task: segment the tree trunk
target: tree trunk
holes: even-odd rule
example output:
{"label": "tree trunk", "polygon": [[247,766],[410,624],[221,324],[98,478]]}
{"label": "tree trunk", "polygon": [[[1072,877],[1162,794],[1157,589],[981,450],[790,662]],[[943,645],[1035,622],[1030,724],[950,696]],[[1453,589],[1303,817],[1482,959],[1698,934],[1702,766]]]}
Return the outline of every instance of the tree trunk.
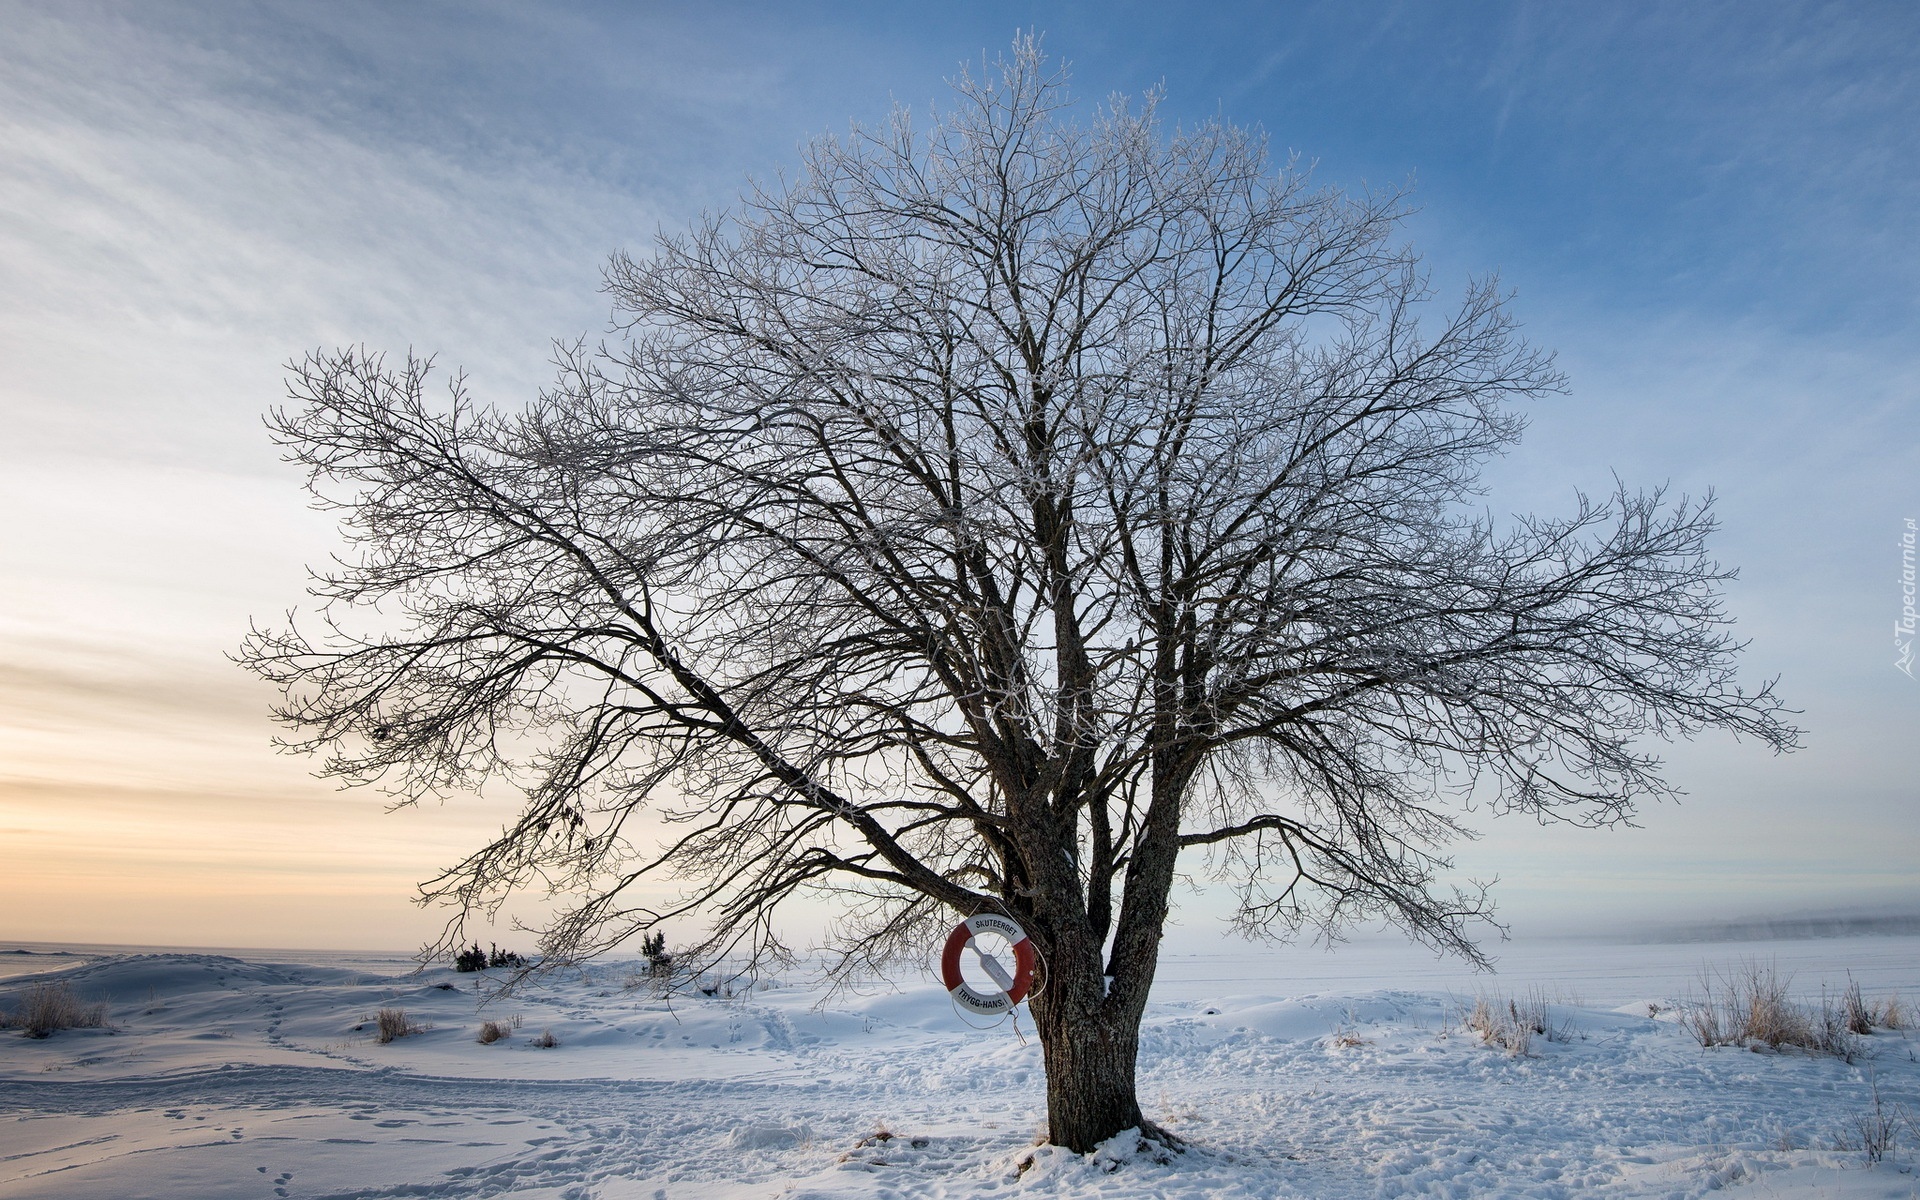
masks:
{"label": "tree trunk", "polygon": [[1135,1090],[1141,1007],[1110,1004],[1097,965],[1090,976],[1083,970],[1054,971],[1031,1006],[1043,1052],[1047,1086],[1049,1142],[1084,1154],[1123,1130],[1134,1127],[1157,1136],[1160,1132],[1143,1118]]}

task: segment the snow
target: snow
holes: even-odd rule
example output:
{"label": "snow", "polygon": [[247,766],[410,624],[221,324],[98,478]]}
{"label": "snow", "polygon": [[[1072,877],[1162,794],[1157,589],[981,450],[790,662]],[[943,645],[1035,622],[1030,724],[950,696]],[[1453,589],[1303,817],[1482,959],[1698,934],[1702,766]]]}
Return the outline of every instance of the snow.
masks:
{"label": "snow", "polygon": [[[1856,1144],[1876,1086],[1884,1106],[1920,1118],[1920,1034],[1877,1031],[1854,1063],[1792,1051],[1702,1050],[1673,1018],[1704,967],[1772,961],[1811,999],[1858,979],[1869,995],[1920,998],[1920,937],[1885,936],[1723,946],[1545,942],[1507,946],[1498,975],[1480,977],[1392,943],[1357,943],[1332,953],[1174,940],[1144,1028],[1139,1091],[1149,1115],[1191,1143],[1171,1157],[1124,1133],[1088,1156],[1034,1144],[1044,1118],[1044,1081],[1030,1022],[970,1029],[927,972],[865,995],[824,996],[803,972],[667,1003],[629,981],[632,964],[607,964],[486,1004],[485,979],[438,969],[411,975],[381,956],[50,952],[8,956],[0,1007],[36,982],[66,980],[81,997],[110,1001],[110,1029],[64,1031],[41,1041],[0,1033],[0,1197],[550,1197],[560,1200],[958,1197],[1700,1197],[1920,1197],[1914,1121],[1898,1124],[1893,1160],[1870,1166]],[[1476,996],[1545,996],[1563,1040],[1536,1039],[1525,1057],[1485,1045],[1459,1021]],[[425,1031],[382,1045],[372,1037],[380,1008],[402,1008]],[[483,1019],[513,1027],[491,1046],[475,1040]]]}

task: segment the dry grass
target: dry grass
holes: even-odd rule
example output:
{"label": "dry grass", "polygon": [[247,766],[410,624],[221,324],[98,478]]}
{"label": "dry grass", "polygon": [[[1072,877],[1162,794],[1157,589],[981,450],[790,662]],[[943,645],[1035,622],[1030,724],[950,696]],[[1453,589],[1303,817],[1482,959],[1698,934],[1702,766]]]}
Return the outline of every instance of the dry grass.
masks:
{"label": "dry grass", "polygon": [[105,1002],[86,1002],[75,995],[68,981],[35,984],[29,987],[16,1009],[9,1013],[0,1011],[0,1028],[21,1028],[25,1037],[44,1038],[62,1029],[106,1027],[107,1022],[107,1006]]}
{"label": "dry grass", "polygon": [[1549,1042],[1564,1042],[1572,1039],[1571,1023],[1555,1025],[1544,993],[1535,988],[1523,999],[1483,995],[1476,998],[1472,1009],[1463,1013],[1460,1022],[1486,1044],[1496,1046],[1515,1056],[1525,1056],[1531,1052],[1534,1038],[1539,1036]]}
{"label": "dry grass", "polygon": [[531,1045],[542,1048],[555,1048],[561,1044],[558,1038],[549,1030],[543,1030],[541,1034],[531,1039]]}
{"label": "dry grass", "polygon": [[1530,1052],[1535,1023],[1521,1015],[1515,1001],[1481,996],[1476,999],[1474,1007],[1465,1018],[1467,1028],[1477,1034],[1483,1043],[1505,1049],[1510,1055],[1524,1056]]}
{"label": "dry grass", "polygon": [[1877,1085],[1877,1078],[1870,1075],[1871,1109],[1855,1118],[1860,1138],[1860,1146],[1870,1163],[1876,1163],[1890,1157],[1895,1151],[1897,1130],[1906,1117],[1904,1107],[1885,1105]]}
{"label": "dry grass", "polygon": [[490,1044],[508,1036],[511,1032],[520,1030],[523,1023],[523,1015],[515,1013],[503,1021],[490,1020],[483,1023],[476,1038],[482,1044]]}
{"label": "dry grass", "polygon": [[427,1031],[432,1026],[409,1020],[404,1009],[394,1008],[381,1008],[377,1014],[375,1039],[378,1044],[386,1044],[398,1039]]}
{"label": "dry grass", "polygon": [[1881,1028],[1897,1031],[1913,1028],[1914,1015],[1905,1005],[1896,991],[1886,998],[1878,1007],[1876,1022]]}
{"label": "dry grass", "polygon": [[1842,999],[1845,1026],[1848,1032],[1857,1035],[1868,1035],[1874,1030],[1876,1013],[1867,1004],[1857,981],[1850,981]]}
{"label": "dry grass", "polygon": [[1705,1047],[1736,1045],[1777,1050],[1787,1046],[1833,1055],[1851,1063],[1859,1052],[1853,1016],[1856,1000],[1864,1024],[1871,1029],[1871,1020],[1856,987],[1850,987],[1839,1005],[1825,997],[1817,1010],[1794,1003],[1789,996],[1790,976],[1782,976],[1773,965],[1747,960],[1728,972],[1703,971],[1701,978],[1702,997],[1684,1012],[1679,1021]]}

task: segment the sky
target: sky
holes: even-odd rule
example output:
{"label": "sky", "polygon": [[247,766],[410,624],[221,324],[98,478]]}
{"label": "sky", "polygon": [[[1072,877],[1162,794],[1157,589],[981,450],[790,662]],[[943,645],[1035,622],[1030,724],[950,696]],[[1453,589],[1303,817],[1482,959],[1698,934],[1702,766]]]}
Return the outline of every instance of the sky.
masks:
{"label": "sky", "polygon": [[[336,543],[266,438],[260,415],[283,396],[286,362],[320,346],[424,351],[466,369],[480,399],[517,405],[545,382],[552,340],[606,332],[601,264],[793,167],[805,139],[941,99],[954,72],[1038,29],[1086,102],[1164,85],[1169,118],[1256,124],[1330,185],[1415,187],[1407,233],[1443,294],[1497,272],[1532,340],[1557,352],[1572,390],[1533,407],[1528,438],[1487,475],[1494,509],[1556,515],[1615,480],[1719,497],[1715,556],[1742,571],[1728,592],[1750,682],[1778,676],[1807,744],[1787,758],[1715,735],[1662,750],[1686,800],[1645,810],[1636,829],[1589,831],[1478,817],[1484,837],[1455,851],[1460,875],[1489,879],[1515,932],[1586,931],[1831,910],[1920,911],[1920,684],[1895,667],[1903,523],[1919,516],[1920,291],[1920,6],[1886,4],[1219,3],[1197,15],[1166,4],[713,4],[0,2],[0,940],[400,949],[430,938],[442,916],[410,905],[412,886],[492,834],[513,804],[502,794],[390,814],[379,796],[337,791],[270,747],[269,693],[227,661],[252,620],[272,621],[302,602],[306,569]],[[1194,896],[1182,921],[1211,929],[1211,898]]]}

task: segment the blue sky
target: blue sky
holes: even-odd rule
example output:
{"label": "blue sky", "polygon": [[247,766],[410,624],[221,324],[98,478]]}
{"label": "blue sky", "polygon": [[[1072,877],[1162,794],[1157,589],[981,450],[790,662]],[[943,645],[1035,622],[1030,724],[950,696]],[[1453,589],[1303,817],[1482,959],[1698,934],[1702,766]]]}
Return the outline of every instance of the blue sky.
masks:
{"label": "blue sky", "polygon": [[898,5],[0,3],[0,563],[0,937],[247,944],[410,944],[431,920],[403,903],[408,886],[498,823],[508,798],[387,816],[374,798],[333,794],[266,747],[265,697],[224,661],[251,615],[271,619],[300,598],[301,568],[331,546],[259,427],[287,359],[317,345],[415,346],[467,367],[481,396],[516,403],[544,380],[549,339],[605,329],[597,272],[606,255],[727,203],[746,177],[789,169],[804,138],[942,96],[946,76],[1036,27],[1086,99],[1165,84],[1169,117],[1254,123],[1342,187],[1416,185],[1410,235],[1444,294],[1497,270],[1534,340],[1559,350],[1572,395],[1539,405],[1528,441],[1491,473],[1495,509],[1558,512],[1613,479],[1721,497],[1720,555],[1744,572],[1729,594],[1755,678],[1779,674],[1809,733],[1807,750],[1784,760],[1712,737],[1670,753],[1688,803],[1646,812],[1639,830],[1587,834],[1492,822],[1461,866],[1502,879],[1506,914],[1520,930],[1852,906],[1920,906],[1920,686],[1892,668],[1901,521],[1920,514],[1914,471],[1920,392],[1920,9],[1910,4],[1220,4],[1198,15],[1165,5],[967,4],[932,12]]}

